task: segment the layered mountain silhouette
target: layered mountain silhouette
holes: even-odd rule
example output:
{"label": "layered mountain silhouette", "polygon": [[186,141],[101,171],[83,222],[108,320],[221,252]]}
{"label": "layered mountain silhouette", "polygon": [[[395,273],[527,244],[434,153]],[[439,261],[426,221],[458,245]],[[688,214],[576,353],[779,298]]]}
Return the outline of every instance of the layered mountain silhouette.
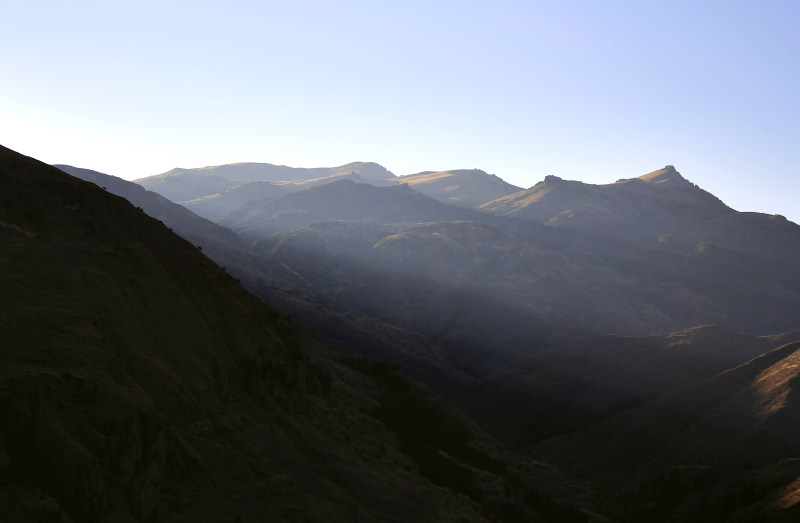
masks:
{"label": "layered mountain silhouette", "polygon": [[311,183],[328,182],[343,178],[385,180],[393,178],[393,174],[378,164],[367,162],[355,162],[341,166],[330,168],[298,168],[262,163],[241,163],[207,167],[199,169],[186,169],[176,168],[162,174],[137,180],[135,181],[147,189],[155,191],[176,202],[188,201],[213,195],[249,182],[257,181],[268,182],[289,187],[296,185],[302,186]]}
{"label": "layered mountain silhouette", "polygon": [[[178,169],[139,182],[155,190],[174,191],[173,198],[216,223],[192,216],[186,233],[169,223],[182,213],[160,198],[154,207],[136,204],[191,239],[253,292],[285,310],[330,342],[364,355],[393,362],[470,415],[472,421],[384,364],[338,352],[274,311],[284,324],[276,339],[293,354],[291,340],[301,340],[305,375],[320,376],[320,391],[286,392],[292,399],[281,423],[298,428],[297,409],[310,421],[331,407],[365,434],[351,449],[376,440],[419,474],[408,480],[448,492],[419,498],[409,520],[488,519],[531,521],[605,520],[632,521],[793,521],[798,517],[796,367],[800,322],[799,227],[779,216],[737,212],[681,176],[672,166],[613,184],[593,185],[551,177],[523,191],[481,171],[453,170],[397,177],[373,163],[305,170],[262,164],[236,164],[203,169]],[[377,485],[364,500],[362,483],[345,480],[344,497],[362,520],[398,517]],[[329,477],[344,478],[383,466],[377,477],[393,478],[396,470],[369,452],[355,466]],[[309,484],[326,490],[331,482],[316,472],[293,484],[308,505]],[[348,451],[318,442],[313,455],[349,457]],[[108,179],[71,168],[78,175],[116,192]],[[543,462],[553,463],[591,482],[583,486]],[[348,429],[331,425],[335,441],[353,441]],[[514,450],[511,455],[473,425],[473,421]],[[157,195],[125,186],[132,201]],[[448,433],[466,434],[467,446],[441,437]],[[321,512],[311,508],[300,513],[315,520]],[[313,494],[313,499],[334,499],[339,490],[332,494]],[[396,496],[408,500],[415,493],[401,489]],[[444,513],[434,499],[457,509]],[[431,416],[430,403],[443,408]],[[399,402],[398,391],[412,391]]]}
{"label": "layered mountain silhouette", "polygon": [[266,201],[254,201],[232,210],[223,216],[219,223],[232,229],[244,237],[251,239],[257,239],[273,233],[300,228],[320,221],[337,220],[405,225],[426,222],[466,219],[477,216],[477,212],[451,207],[410,189],[407,185],[392,187],[380,187],[348,180],[341,180],[299,191]]}
{"label": "layered mountain silhouette", "polygon": [[230,209],[234,209],[252,201],[266,200],[286,194],[288,191],[275,183],[263,181],[253,181],[244,183],[211,195],[187,201],[181,202],[183,206],[199,215],[215,220],[222,218]]}
{"label": "layered mountain silhouette", "polygon": [[[549,514],[581,517],[594,503],[580,501],[584,488],[548,467],[510,455],[460,413],[390,367],[335,349],[247,291],[198,249],[124,199],[54,168],[0,147],[0,237],[3,243],[0,373],[0,515],[4,521],[353,521],[481,521],[512,518],[537,521]],[[555,498],[581,503],[582,510]]]}
{"label": "layered mountain silhouette", "polygon": [[[358,288],[362,296],[381,296],[381,304],[359,303],[356,308],[380,314],[385,321],[407,298],[404,288],[431,284],[429,274],[443,274],[444,282],[460,275],[473,286],[488,288],[480,298],[488,300],[507,317],[529,317],[555,325],[566,325],[577,334],[644,335],[714,323],[755,334],[766,334],[796,328],[800,310],[798,267],[792,246],[800,244],[800,228],[782,219],[736,212],[668,167],[648,174],[606,185],[591,185],[550,176],[530,189],[513,192],[516,188],[482,171],[443,171],[396,177],[379,170],[366,184],[347,179],[298,190],[306,182],[318,183],[320,170],[298,170],[273,176],[293,177],[291,194],[257,196],[258,191],[246,191],[244,185],[230,190],[252,195],[253,200],[227,199],[220,193],[186,203],[189,208],[209,199],[229,203],[229,208],[217,207],[207,215],[238,233],[247,243],[260,242],[259,253],[272,256],[263,246],[280,241],[274,260],[291,268],[303,281],[309,278],[285,260],[313,260],[316,253],[334,264],[329,243],[348,240],[312,232],[307,235],[292,232],[328,220],[386,225],[401,236],[377,245],[360,244],[358,256],[351,250],[335,272],[345,280],[338,288],[342,291]],[[496,231],[487,235],[474,226],[475,238],[463,234],[441,245],[428,259],[429,240],[408,243],[413,235],[426,234],[425,224],[457,221],[489,227]],[[237,164],[201,170],[177,170],[141,181],[146,184],[163,180],[243,171],[237,177],[245,179],[252,164]],[[522,335],[507,347],[511,354],[551,336],[539,328],[541,336]],[[528,258],[503,254],[509,247],[501,245],[509,233],[515,237],[517,253],[527,250]],[[487,246],[498,241],[483,254],[470,257],[457,251],[476,245]],[[392,267],[387,267],[376,253],[402,245],[404,251],[391,253]],[[474,325],[472,316],[457,313],[452,321]],[[369,277],[355,284],[363,267],[374,265]],[[290,233],[287,240],[265,240],[269,235]],[[501,322],[487,321],[504,333],[510,330]],[[431,333],[423,327],[404,323],[404,327]],[[405,283],[387,285],[402,273]],[[432,237],[443,241],[447,234],[431,233]],[[356,171],[351,163],[338,171]],[[417,276],[424,282],[418,285],[410,280]],[[318,293],[312,283],[304,290]],[[533,251],[550,254],[530,257]],[[479,213],[464,209],[472,204]],[[487,203],[478,202],[503,195]],[[547,268],[557,262],[556,271]]]}
{"label": "layered mountain silhouette", "polygon": [[480,206],[481,210],[494,214],[509,216],[545,224],[551,227],[584,232],[626,243],[656,238],[663,234],[678,234],[688,225],[729,214],[732,210],[715,197],[686,180],[670,165],[663,169],[632,179],[625,179],[609,185],[594,185],[547,176],[545,180],[528,189],[498,199]]}
{"label": "layered mountain silhouette", "polygon": [[485,203],[519,192],[520,188],[507,183],[498,177],[477,169],[471,170],[462,169],[436,172],[425,172],[397,177],[398,178],[390,180],[397,183],[406,183],[416,190],[434,199],[462,207],[474,208]]}

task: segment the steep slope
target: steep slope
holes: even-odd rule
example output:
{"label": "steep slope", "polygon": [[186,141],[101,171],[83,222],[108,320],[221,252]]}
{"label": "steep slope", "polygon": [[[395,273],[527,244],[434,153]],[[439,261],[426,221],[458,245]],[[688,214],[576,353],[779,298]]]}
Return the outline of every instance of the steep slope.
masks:
{"label": "steep slope", "polygon": [[[303,324],[323,333],[327,339],[340,346],[357,348],[358,354],[399,364],[407,371],[429,383],[440,383],[444,388],[457,387],[472,379],[447,364],[439,348],[418,333],[394,325],[323,294],[308,281],[318,269],[324,272],[331,270],[324,254],[312,252],[316,245],[324,243],[327,250],[342,256],[367,248],[388,234],[398,232],[393,228],[379,225],[342,222],[322,222],[308,229],[308,234],[295,251],[300,256],[290,262],[291,267],[305,261],[314,271],[310,274],[303,270],[303,276],[281,260],[260,255],[244,247],[233,232],[194,215],[182,207],[134,183],[94,171],[61,165],[60,169],[86,181],[90,181],[114,194],[124,197],[151,216],[159,218],[175,232],[199,247],[205,255],[228,270],[248,289],[291,315]],[[250,182],[243,185],[266,184],[270,182]],[[371,238],[366,246],[361,244],[364,237]],[[369,236],[372,229],[378,230],[377,236]],[[310,249],[304,253],[303,244]],[[299,230],[290,237],[301,234]]]}
{"label": "steep slope", "polygon": [[752,359],[782,343],[800,338],[800,332],[788,333],[777,339],[773,337],[756,337],[729,331],[718,326],[703,326],[663,335],[640,337],[603,336],[583,343],[531,354],[499,369],[474,386],[463,402],[468,412],[512,445],[526,447],[542,440],[570,433],[615,413],[652,400],[656,396],[697,381],[706,379]]}
{"label": "steep slope", "polygon": [[567,456],[575,469],[604,482],[636,502],[637,517],[641,520],[660,520],[667,517],[682,521],[729,520],[773,520],[790,521],[800,515],[800,506],[793,494],[800,467],[797,457],[800,452],[800,393],[800,342],[794,342],[768,352],[746,363],[617,415],[568,437],[557,439],[541,444],[537,451],[544,456]]}
{"label": "steep slope", "polygon": [[284,292],[291,285],[281,277],[280,268],[273,266],[268,260],[258,256],[246,247],[241,240],[233,231],[198,216],[184,207],[168,200],[159,194],[143,189],[140,185],[109,175],[90,170],[63,165],[56,165],[59,169],[83,180],[91,182],[109,192],[124,198],[150,216],[162,222],[177,234],[194,245],[218,265],[226,268],[250,290],[258,288]]}
{"label": "steep slope", "polygon": [[66,165],[54,165],[59,169],[77,178],[91,182],[100,187],[127,200],[150,216],[161,221],[185,239],[209,251],[220,252],[227,251],[234,251],[243,247],[241,240],[231,231],[202,218],[156,193],[145,189],[140,185],[112,176],[95,171]]}
{"label": "steep slope", "polygon": [[407,183],[414,189],[434,199],[457,206],[472,208],[509,195],[519,192],[521,188],[511,185],[498,177],[477,169],[471,170],[455,170],[435,172],[426,172],[402,176],[391,180],[396,183]]}
{"label": "steep slope", "polygon": [[[121,198],[39,162],[0,147],[0,234],[4,247],[0,262],[2,281],[0,327],[0,518],[10,521],[295,521],[299,520],[352,521],[478,521],[497,517],[499,508],[536,521],[533,505],[507,506],[501,488],[512,470],[490,441],[459,415],[406,379],[358,364],[352,357],[331,349],[246,291],[192,246]],[[396,421],[407,404],[429,410],[442,424],[428,433],[418,427],[400,427]],[[513,466],[514,477],[554,476],[549,470]]]}
{"label": "steep slope", "polygon": [[366,179],[385,180],[393,178],[393,174],[378,164],[367,162],[355,162],[341,166],[329,168],[297,168],[261,163],[237,163],[193,169],[176,168],[161,174],[134,180],[147,189],[157,192],[176,202],[187,201],[215,194],[249,181],[288,182],[342,176],[351,176],[356,175]]}
{"label": "steep slope", "polygon": [[394,187],[377,187],[348,180],[343,180],[292,193],[266,202],[253,202],[230,212],[218,222],[222,225],[231,228],[245,238],[253,240],[275,233],[303,227],[319,221],[336,220],[390,224],[412,224],[437,221],[463,220],[479,216],[476,212],[448,206],[412,190],[406,185]]}

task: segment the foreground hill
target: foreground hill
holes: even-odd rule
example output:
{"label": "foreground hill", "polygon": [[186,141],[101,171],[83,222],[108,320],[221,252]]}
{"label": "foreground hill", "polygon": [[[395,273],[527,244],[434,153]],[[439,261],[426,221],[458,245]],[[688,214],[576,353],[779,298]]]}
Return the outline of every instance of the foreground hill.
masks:
{"label": "foreground hill", "polygon": [[[792,349],[779,350],[744,373],[730,369],[796,337],[758,338],[708,326],[648,338],[594,337],[586,325],[634,325],[660,318],[683,325],[711,313],[737,326],[754,315],[754,330],[777,318],[793,325],[791,260],[669,236],[609,256],[588,243],[585,233],[522,220],[488,222],[449,220],[430,223],[381,223],[378,213],[373,221],[327,220],[256,240],[254,247],[289,286],[273,291],[328,335],[366,353],[391,356],[397,350],[405,367],[452,397],[495,433],[594,480],[603,489],[592,495],[546,466],[505,461],[490,441],[455,412],[428,409],[433,399],[383,365],[338,355],[310,336],[284,326],[277,339],[291,350],[299,347],[313,375],[330,373],[330,393],[286,393],[290,407],[269,408],[273,419],[298,429],[289,434],[259,425],[233,425],[248,434],[277,434],[303,450],[311,437],[314,462],[331,453],[347,461],[356,447],[362,452],[350,466],[335,460],[296,479],[300,465],[279,470],[292,488],[280,491],[273,519],[318,516],[316,500],[343,500],[364,520],[397,518],[398,511],[382,504],[393,498],[412,501],[408,520],[488,519],[561,521],[592,516],[565,508],[565,501],[628,521],[760,519],[792,521],[797,515],[796,450],[790,438],[796,426],[794,358],[767,372]],[[394,478],[398,463],[417,488],[452,494],[444,511],[435,502]],[[192,379],[204,390],[231,390],[226,412],[240,412],[236,385],[214,385],[200,376]],[[5,454],[34,456],[18,444],[22,429],[14,428]],[[197,301],[198,309],[186,312],[207,321],[218,313],[207,301]],[[216,424],[220,449],[232,442],[226,425]],[[83,447],[94,449],[93,433],[72,432]],[[750,377],[776,375],[775,387],[756,386]],[[231,500],[230,491],[207,490],[210,504],[217,495]],[[31,501],[26,484],[8,491]],[[402,487],[385,496],[385,477]],[[369,475],[372,489],[347,474]],[[287,460],[275,457],[266,477]],[[257,456],[274,454],[250,442],[244,448],[258,448]],[[16,195],[3,205],[36,200]],[[319,207],[331,203],[320,197],[308,202]],[[125,296],[139,296],[136,289],[125,288]],[[381,443],[392,459],[382,461]],[[333,481],[335,494],[321,494]],[[641,183],[660,183],[656,174]],[[724,375],[723,385],[706,386]],[[338,444],[350,441],[354,445],[343,451]],[[222,475],[234,487],[238,478]],[[268,390],[281,389],[268,379]],[[763,398],[766,409],[753,408]],[[170,368],[154,354],[153,361]]]}
{"label": "foreground hill", "polygon": [[[553,502],[549,494],[534,489],[532,478],[558,478],[551,468],[505,462],[501,451],[459,414],[392,371],[329,348],[281,314],[242,289],[233,278],[155,220],[105,190],[4,148],[0,150],[0,237],[3,241],[0,364],[0,514],[7,521],[298,521],[481,521],[507,514],[536,521],[536,512],[571,510]],[[502,490],[513,474],[515,487],[531,493],[531,503],[512,503]],[[441,421],[431,424],[399,423],[409,415],[404,409],[429,413],[423,419]],[[559,480],[562,497],[571,490],[566,481]]]}
{"label": "foreground hill", "polygon": [[[441,349],[418,333],[382,320],[371,314],[348,305],[309,286],[307,280],[309,274],[302,275],[281,262],[280,257],[265,257],[247,248],[232,231],[193,214],[185,208],[131,182],[91,170],[59,165],[60,169],[125,198],[151,216],[160,220],[172,230],[195,245],[214,262],[230,271],[247,289],[285,311],[304,324],[322,333],[337,345],[356,348],[359,354],[397,363],[429,383],[448,384],[446,388],[458,386],[473,379],[451,366]],[[365,223],[351,223],[340,221],[321,223],[289,236],[296,236],[310,233],[315,244],[324,239],[328,250],[338,254],[356,253],[389,234],[397,232],[395,228]],[[303,258],[317,273],[332,269],[320,255],[315,258]],[[371,243],[361,245],[365,238],[372,238]],[[378,230],[377,236],[372,236],[369,230]],[[269,182],[249,182],[253,184],[264,184]]]}
{"label": "foreground hill", "polygon": [[799,493],[796,479],[800,476],[800,440],[797,436],[800,432],[800,343],[794,342],[775,349],[741,365],[616,415],[573,435],[543,443],[538,450],[542,455],[554,457],[560,462],[567,455],[573,468],[597,479],[633,501],[630,508],[639,520],[719,521],[796,521],[800,514]]}
{"label": "foreground hill", "polygon": [[140,185],[92,170],[79,168],[67,165],[54,165],[59,169],[77,178],[91,182],[100,187],[127,200],[150,216],[161,221],[173,229],[183,238],[209,251],[234,251],[242,248],[243,244],[238,236],[228,229],[215,224],[190,212],[184,207],[175,204],[158,193],[146,190]]}

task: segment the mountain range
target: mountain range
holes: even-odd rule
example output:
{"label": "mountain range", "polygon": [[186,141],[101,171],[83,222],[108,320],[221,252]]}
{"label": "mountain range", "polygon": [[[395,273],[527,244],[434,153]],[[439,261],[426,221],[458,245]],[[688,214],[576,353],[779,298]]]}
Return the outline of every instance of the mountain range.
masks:
{"label": "mountain range", "polygon": [[267,164],[238,164],[172,171],[133,183],[70,165],[53,168],[0,148],[0,230],[4,245],[3,370],[0,399],[0,515],[17,520],[424,521],[795,521],[800,514],[798,453],[797,362],[800,337],[800,228],[779,216],[738,212],[682,177],[673,166],[611,184],[593,185],[551,177],[525,190],[480,170],[451,170],[396,176],[377,164],[360,162],[334,168],[298,169]]}
{"label": "mountain range", "polygon": [[[152,202],[168,221],[185,219],[172,203],[85,170],[67,169],[105,185],[92,184],[0,147],[0,233],[3,243],[2,343],[0,347],[0,514],[4,521],[480,521],[503,519],[540,521],[545,513],[579,517],[592,505],[585,487],[550,467],[513,456],[456,409],[388,366],[331,346],[240,286],[237,280],[166,226],[110,191],[131,189],[130,198]],[[219,228],[199,219],[198,234],[217,234]]]}

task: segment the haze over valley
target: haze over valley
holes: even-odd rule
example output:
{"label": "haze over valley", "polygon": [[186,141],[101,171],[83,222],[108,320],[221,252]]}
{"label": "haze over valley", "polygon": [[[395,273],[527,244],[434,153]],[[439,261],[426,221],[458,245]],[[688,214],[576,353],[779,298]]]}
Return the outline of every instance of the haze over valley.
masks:
{"label": "haze over valley", "polygon": [[[800,334],[799,226],[780,216],[737,212],[669,166],[603,186],[549,177],[523,190],[481,170],[453,170],[398,177],[375,163],[354,163],[331,169],[295,169],[263,163],[177,170],[131,182],[79,167],[49,166],[3,150],[6,305],[4,395],[4,513],[14,518],[53,517],[92,520],[242,517],[246,520],[337,519],[584,521],[698,520],[791,520],[796,517],[797,439],[796,360]],[[245,475],[230,464],[251,462]]]}
{"label": "haze over valley", "polygon": [[800,60],[800,4],[782,2],[708,4],[693,2],[365,2],[58,2],[43,0],[8,4],[0,43],[0,187],[0,521],[52,523],[271,522],[795,523],[800,520],[800,156]]}

